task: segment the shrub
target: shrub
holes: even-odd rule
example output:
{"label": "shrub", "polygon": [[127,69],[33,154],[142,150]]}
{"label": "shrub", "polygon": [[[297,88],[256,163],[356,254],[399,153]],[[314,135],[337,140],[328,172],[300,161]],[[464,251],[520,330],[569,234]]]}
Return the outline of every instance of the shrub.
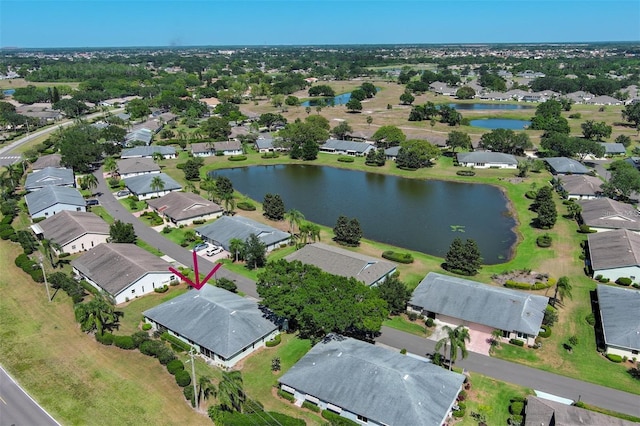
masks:
{"label": "shrub", "polygon": [[523,404],[526,400],[526,397],[516,396],[512,398],[511,397],[510,402],[523,402]]}
{"label": "shrub", "polygon": [[578,344],[578,337],[575,335],[571,335],[568,340],[571,345],[573,346],[577,346]]}
{"label": "shrub", "polygon": [[596,321],[595,316],[593,312],[591,312],[585,317],[585,321],[591,326],[595,326]]}
{"label": "shrub", "polygon": [[164,346],[158,354],[157,357],[160,364],[165,365],[176,358],[175,353],[169,348],[165,347]]}
{"label": "shrub", "polygon": [[470,170],[460,170],[456,171],[456,174],[460,176],[475,176],[476,173],[474,171]]}
{"label": "shrub", "polygon": [[165,348],[164,344],[160,341],[156,340],[149,340],[140,344],[139,348],[140,352],[144,354],[149,356],[158,357],[158,354]]}
{"label": "shrub", "polygon": [[323,410],[321,414],[323,418],[329,421],[330,425],[335,426],[357,426],[360,424],[348,419],[328,410]]}
{"label": "shrub", "polygon": [[416,321],[418,318],[418,314],[414,312],[409,312],[408,314],[407,312],[408,319],[411,321]]}
{"label": "shrub", "polygon": [[280,157],[278,156],[280,155],[276,152],[266,152],[268,153],[264,153],[261,157],[263,159],[272,159]]}
{"label": "shrub", "polygon": [[318,413],[320,412],[320,407],[317,406],[317,405],[305,400],[302,404],[302,407]]}
{"label": "shrub", "polygon": [[537,192],[532,190],[533,191],[528,191],[525,193],[525,197],[528,199],[532,199],[532,200],[536,198],[537,194]]}
{"label": "shrub", "polygon": [[183,394],[186,400],[191,402],[192,407],[195,407],[195,402],[194,391],[192,386],[187,386],[183,388]]}
{"label": "shrub", "polygon": [[400,263],[407,264],[413,263],[414,259],[410,253],[402,253],[391,251],[384,251],[381,256],[386,259]]}
{"label": "shrub", "polygon": [[605,277],[603,277],[598,280],[601,283],[609,283],[610,279]]}
{"label": "shrub", "polygon": [[293,403],[295,402],[295,396],[292,394],[281,389],[279,389],[277,393],[278,395],[279,396]]}
{"label": "shrub", "polygon": [[179,352],[187,352],[192,348],[189,344],[174,336],[165,331],[160,335],[161,339],[166,341],[170,343],[173,349]]}
{"label": "shrub", "polygon": [[509,412],[512,414],[517,415],[521,415],[524,410],[524,403],[519,401],[513,401],[509,407]]}
{"label": "shrub", "polygon": [[131,336],[135,347],[139,349],[140,345],[146,341],[150,340],[150,338],[147,332],[143,331],[134,332]]}
{"label": "shrub", "polygon": [[279,334],[275,336],[276,337],[272,340],[266,341],[265,344],[268,347],[274,347],[280,344],[281,342],[281,335]]}
{"label": "shrub", "polygon": [[543,234],[536,239],[536,243],[539,247],[543,248],[550,247],[552,242],[552,237],[548,234]]}
{"label": "shrub", "polygon": [[136,348],[136,346],[132,337],[128,336],[124,335],[126,336],[114,336],[113,342],[116,347],[127,350],[131,350]]}
{"label": "shrub", "polygon": [[591,230],[589,226],[585,224],[581,224],[578,231],[580,233],[593,233],[597,231]]}
{"label": "shrub", "polygon": [[355,159],[353,158],[355,157],[347,156],[339,156],[337,160],[338,162],[353,163]]}
{"label": "shrub", "polygon": [[621,363],[622,361],[622,356],[614,354],[607,354],[606,357],[611,361],[615,363]]}
{"label": "shrub", "polygon": [[196,219],[192,221],[193,225],[200,225],[205,223],[206,221],[203,219]]}
{"label": "shrub", "polygon": [[567,116],[571,119],[580,119],[581,117],[581,113],[574,113]]}
{"label": "shrub", "polygon": [[175,377],[176,382],[179,386],[185,388],[183,387],[189,386],[190,383],[191,385],[191,378],[190,374],[186,371],[185,370],[181,370],[176,372]]}
{"label": "shrub", "polygon": [[631,278],[625,277],[621,277],[616,280],[616,284],[624,286],[630,286],[632,282]]}
{"label": "shrub", "polygon": [[152,327],[152,325],[148,323],[146,323],[142,325],[142,330],[145,331],[149,331]]}
{"label": "shrub", "polygon": [[168,291],[169,290],[169,286],[165,284],[161,287],[156,288],[155,287],[154,292],[159,293],[164,293]]}
{"label": "shrub", "polygon": [[528,290],[536,290],[550,288],[553,284],[549,280],[547,283],[537,282],[534,284],[519,282],[513,281],[511,280],[507,280],[504,285],[505,287],[510,288]]}
{"label": "shrub", "polygon": [[509,342],[510,343],[517,346],[523,347],[525,342],[517,339],[510,339]]}
{"label": "shrub", "polygon": [[542,325],[541,328],[544,331],[539,332],[539,334],[538,334],[540,337],[547,338],[551,336],[551,329],[550,327],[546,325]]}
{"label": "shrub", "polygon": [[407,353],[407,349],[406,348],[402,348],[400,351],[401,354],[405,355]]}
{"label": "shrub", "polygon": [[241,210],[248,211],[255,211],[256,209],[255,205],[252,204],[252,203],[245,201],[241,201],[236,204],[236,207]]}
{"label": "shrub", "polygon": [[184,363],[181,360],[175,359],[167,363],[166,367],[169,373],[173,375],[175,375],[177,372],[185,369]]}
{"label": "shrub", "polygon": [[523,425],[523,416],[521,415],[512,415],[509,420],[509,424],[516,426],[517,425]]}
{"label": "shrub", "polygon": [[113,344],[115,335],[111,334],[111,333],[106,332],[102,334],[96,333],[95,336],[95,340],[104,345],[109,346]]}
{"label": "shrub", "polygon": [[596,275],[594,278],[595,280],[599,280],[603,278],[604,277],[600,274]]}
{"label": "shrub", "polygon": [[464,417],[465,413],[465,410],[456,410],[452,412],[453,417],[456,418],[460,418]]}
{"label": "shrub", "polygon": [[244,161],[248,158],[247,157],[246,155],[232,155],[234,156],[229,156],[228,159],[230,161]]}
{"label": "shrub", "polygon": [[427,318],[425,322],[425,325],[430,328],[434,326],[434,320],[431,318]]}

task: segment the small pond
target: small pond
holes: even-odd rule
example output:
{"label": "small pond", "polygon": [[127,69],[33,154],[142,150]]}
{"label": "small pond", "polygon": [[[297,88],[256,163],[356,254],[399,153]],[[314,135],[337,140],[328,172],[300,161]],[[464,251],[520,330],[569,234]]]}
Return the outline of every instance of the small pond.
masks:
{"label": "small pond", "polygon": [[[309,106],[313,107],[318,106],[329,106],[344,105],[349,101],[351,96],[351,92],[347,92],[333,97],[314,99],[302,102],[301,106],[305,107]],[[381,90],[380,87],[376,87],[377,92]]]}
{"label": "small pond", "polygon": [[489,185],[413,179],[312,165],[275,165],[246,167],[211,172],[212,177],[225,176],[231,180],[235,189],[253,199],[262,202],[266,193],[280,194],[287,210],[294,209],[301,211],[307,220],[330,227],[334,226],[339,215],[358,218],[365,238],[441,257],[445,255],[454,237],[475,239],[486,264],[502,263],[510,257],[512,248],[517,239],[513,229],[516,224],[508,209],[508,202],[501,189]]}
{"label": "small pond", "polygon": [[449,106],[458,110],[520,110],[531,109],[534,107],[524,105],[514,104],[498,104],[476,103],[450,103]]}
{"label": "small pond", "polygon": [[527,120],[508,119],[495,118],[485,119],[470,120],[470,126],[475,127],[490,129],[501,129],[522,130],[529,126],[531,122]]}

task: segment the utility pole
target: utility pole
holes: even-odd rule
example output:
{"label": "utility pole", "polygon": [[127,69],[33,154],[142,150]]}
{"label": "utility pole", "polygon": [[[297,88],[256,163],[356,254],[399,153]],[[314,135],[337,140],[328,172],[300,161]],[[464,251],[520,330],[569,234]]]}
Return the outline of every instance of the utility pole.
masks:
{"label": "utility pole", "polygon": [[194,398],[196,412],[198,409],[198,399],[196,382],[195,365],[194,359],[195,353],[195,347],[192,346],[189,352],[190,360],[192,368],[192,378],[193,386]]}
{"label": "utility pole", "polygon": [[52,301],[51,299],[50,292],[47,279],[46,272],[43,265],[42,258],[40,258],[40,266],[43,273],[44,281],[46,289],[48,301],[50,302]]}

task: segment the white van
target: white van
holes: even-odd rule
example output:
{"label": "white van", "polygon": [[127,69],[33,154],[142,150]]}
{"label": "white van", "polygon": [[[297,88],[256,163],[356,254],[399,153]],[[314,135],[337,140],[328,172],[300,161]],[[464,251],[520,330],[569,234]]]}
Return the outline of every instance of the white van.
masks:
{"label": "white van", "polygon": [[223,249],[222,247],[214,246],[207,248],[206,255],[208,256],[212,256],[222,253]]}

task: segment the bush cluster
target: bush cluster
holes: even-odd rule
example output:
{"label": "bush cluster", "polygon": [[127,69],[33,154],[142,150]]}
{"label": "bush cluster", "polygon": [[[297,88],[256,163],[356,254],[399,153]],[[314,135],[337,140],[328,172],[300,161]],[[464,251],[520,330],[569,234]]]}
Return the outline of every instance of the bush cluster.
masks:
{"label": "bush cluster", "polygon": [[337,159],[338,162],[352,163],[355,161],[354,157],[348,156],[339,156]]}
{"label": "bush cluster", "polygon": [[146,355],[156,357],[162,365],[166,365],[172,360],[176,359],[176,357],[172,350],[165,345],[162,341],[156,340],[149,340],[142,343],[139,348],[140,352]]}
{"label": "bush cluster", "polygon": [[317,405],[305,400],[302,404],[302,407],[310,410],[317,413],[321,412],[320,407],[317,406]]}
{"label": "bush cluster", "polygon": [[621,277],[616,280],[616,284],[624,286],[630,286],[632,283],[632,279],[627,277]]}
{"label": "bush cluster", "polygon": [[232,155],[234,156],[229,156],[228,159],[230,161],[244,161],[248,158],[247,157],[246,155]]}
{"label": "bush cluster", "polygon": [[32,261],[25,253],[21,253],[15,260],[15,264],[20,268],[26,273],[30,275],[34,281],[40,283],[44,282],[44,276],[41,268],[38,263]]}
{"label": "bush cluster", "polygon": [[550,247],[552,242],[552,237],[548,234],[544,234],[536,238],[536,243],[539,247],[544,248]]}
{"label": "bush cluster", "polygon": [[272,159],[280,157],[278,156],[280,155],[276,152],[266,152],[268,153],[264,153],[261,157],[263,159]]}
{"label": "bush cluster", "polygon": [[256,209],[255,205],[252,204],[252,203],[245,201],[241,201],[236,204],[236,206],[237,208],[245,211],[255,211]]}
{"label": "bush cluster", "polygon": [[542,325],[541,328],[544,331],[539,332],[539,334],[538,334],[540,337],[547,338],[551,336],[551,329],[550,327],[546,325]]}
{"label": "bush cluster", "polygon": [[434,326],[434,320],[431,318],[427,318],[425,322],[425,325],[430,328]]}
{"label": "bush cluster", "polygon": [[95,336],[95,340],[104,345],[109,346],[113,344],[115,336],[113,334],[106,332],[102,334],[96,333]]}
{"label": "bush cluster", "polygon": [[524,342],[520,340],[516,339],[510,339],[509,342],[511,344],[522,347],[524,346]]}
{"label": "bush cluster", "polygon": [[329,421],[330,425],[335,426],[358,426],[359,424],[353,421],[328,410],[323,410],[321,414],[323,418]]}
{"label": "bush cluster", "polygon": [[152,327],[152,325],[148,323],[146,323],[142,325],[142,330],[145,331],[149,331]]}
{"label": "bush cluster", "polygon": [[200,225],[205,223],[206,221],[203,219],[196,219],[192,221],[193,225]]}
{"label": "bush cluster", "polygon": [[119,348],[127,350],[131,350],[136,348],[136,346],[132,337],[124,335],[125,336],[120,336],[116,335],[113,340],[113,344]]}
{"label": "bush cluster", "polygon": [[175,359],[171,361],[165,366],[170,374],[175,375],[177,372],[185,369],[184,363],[179,359]]}
{"label": "bush cluster", "polygon": [[277,393],[278,395],[279,396],[293,403],[295,402],[295,398],[294,395],[281,389],[279,389]]}
{"label": "bush cluster", "polygon": [[169,286],[166,284],[161,287],[158,287],[154,289],[154,292],[159,293],[164,293],[168,291],[169,290]]}
{"label": "bush cluster", "polygon": [[281,342],[281,335],[279,334],[272,340],[266,341],[265,344],[268,347],[274,347],[280,344]]}
{"label": "bush cluster", "polygon": [[607,354],[606,357],[611,361],[615,363],[621,363],[623,360],[622,356],[614,354]]}
{"label": "bush cluster", "polygon": [[533,284],[521,282],[517,282],[512,280],[507,280],[504,285],[505,287],[515,289],[532,290],[536,290],[550,288],[553,284],[549,282],[545,283],[541,282],[537,282]]}
{"label": "bush cluster", "polygon": [[460,176],[475,176],[476,173],[474,171],[470,170],[460,170],[456,171],[456,174]]}
{"label": "bush cluster", "polygon": [[407,264],[413,263],[414,259],[410,253],[401,253],[388,250],[382,253],[382,257],[386,259],[400,263]]}
{"label": "bush cluster", "polygon": [[192,348],[189,344],[174,336],[165,331],[165,332],[160,335],[161,339],[166,341],[170,343],[173,349],[179,352],[187,352]]}

